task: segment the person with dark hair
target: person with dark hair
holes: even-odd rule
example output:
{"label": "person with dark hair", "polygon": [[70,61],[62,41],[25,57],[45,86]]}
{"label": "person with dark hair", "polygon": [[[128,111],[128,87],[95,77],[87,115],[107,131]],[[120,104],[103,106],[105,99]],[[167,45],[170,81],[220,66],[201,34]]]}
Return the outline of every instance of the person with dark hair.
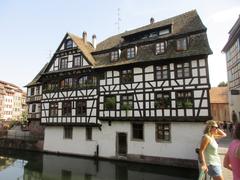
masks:
{"label": "person with dark hair", "polygon": [[199,152],[199,160],[201,165],[200,166],[200,172],[199,177],[201,176],[202,172],[206,172],[210,175],[209,176],[213,177],[213,180],[222,180],[224,179],[222,173],[221,162],[220,157],[218,153],[218,145],[215,139],[219,139],[225,137],[226,133],[218,127],[218,125],[215,120],[211,120],[206,122],[206,126],[204,131],[204,135],[202,138],[200,147]]}
{"label": "person with dark hair", "polygon": [[236,123],[234,130],[233,138],[234,138],[230,144],[228,148],[228,150],[226,154],[225,153],[224,162],[224,167],[232,171],[233,175],[233,180],[240,180],[240,123]]}
{"label": "person with dark hair", "polygon": [[237,119],[237,115],[235,111],[233,109],[232,114],[232,121],[234,126],[236,124],[238,120]]}

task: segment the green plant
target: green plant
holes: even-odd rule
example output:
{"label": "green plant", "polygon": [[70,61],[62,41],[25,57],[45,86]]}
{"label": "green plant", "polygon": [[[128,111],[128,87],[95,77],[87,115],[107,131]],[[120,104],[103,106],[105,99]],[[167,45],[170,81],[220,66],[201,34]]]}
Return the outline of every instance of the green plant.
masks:
{"label": "green plant", "polygon": [[185,101],[184,103],[184,107],[187,108],[192,108],[193,107],[193,103],[190,101]]}
{"label": "green plant", "polygon": [[104,105],[106,110],[111,110],[115,109],[116,105],[116,98],[114,97],[106,97],[105,100]]}
{"label": "green plant", "polygon": [[131,105],[128,103],[124,103],[123,105],[122,103],[121,109],[126,111],[127,114],[128,112],[128,111],[132,109],[132,105]]}

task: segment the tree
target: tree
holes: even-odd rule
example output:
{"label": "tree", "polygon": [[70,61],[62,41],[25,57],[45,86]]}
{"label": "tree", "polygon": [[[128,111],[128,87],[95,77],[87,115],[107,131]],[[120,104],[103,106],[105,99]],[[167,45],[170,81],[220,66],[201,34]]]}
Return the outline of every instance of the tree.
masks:
{"label": "tree", "polygon": [[225,87],[229,84],[226,82],[226,83],[223,81],[219,83],[218,86],[219,87]]}
{"label": "tree", "polygon": [[23,111],[21,116],[20,119],[22,123],[24,123],[28,121],[27,119],[28,117],[28,112],[27,111]]}

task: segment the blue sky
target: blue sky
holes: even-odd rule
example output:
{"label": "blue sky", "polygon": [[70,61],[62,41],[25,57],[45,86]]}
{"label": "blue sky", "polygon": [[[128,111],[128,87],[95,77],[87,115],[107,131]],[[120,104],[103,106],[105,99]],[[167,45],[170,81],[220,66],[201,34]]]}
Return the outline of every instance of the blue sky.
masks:
{"label": "blue sky", "polygon": [[208,29],[207,33],[211,47],[213,51],[213,55],[209,56],[209,62],[210,80],[212,87],[217,86],[219,82],[227,80],[225,56],[221,51],[228,38],[228,33],[230,29],[236,21],[240,13],[240,0],[156,0],[120,0],[122,1],[106,0],[102,1],[98,0],[90,0],[86,1],[74,0],[43,0],[39,1],[21,0],[10,0],[6,1],[0,1],[0,76],[0,80],[10,82],[22,87],[31,81],[40,70],[46,62],[50,61],[50,54],[54,53],[67,31],[75,34],[81,36],[83,31],[87,31],[89,41],[94,33],[97,35],[97,43],[108,37],[118,33],[118,27],[116,23],[118,18],[118,7],[120,10],[120,29],[119,33],[139,27],[148,24],[150,17],[154,17],[156,22],[191,10],[196,9],[205,25]]}

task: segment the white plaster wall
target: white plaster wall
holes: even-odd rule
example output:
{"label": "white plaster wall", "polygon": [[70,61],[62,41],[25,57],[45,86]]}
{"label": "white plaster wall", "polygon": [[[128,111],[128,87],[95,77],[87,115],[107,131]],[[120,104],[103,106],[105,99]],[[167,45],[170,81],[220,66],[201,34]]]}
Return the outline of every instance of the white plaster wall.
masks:
{"label": "white plaster wall", "polygon": [[[67,153],[78,154],[93,156],[95,151],[96,151],[96,141],[93,140],[91,141],[86,140],[86,128],[84,127],[75,127],[73,128],[73,132],[72,139],[65,139],[63,138],[63,134],[64,132],[63,127],[46,127],[45,130],[44,149],[45,150],[50,151]],[[92,134],[94,139],[96,137],[95,133]],[[95,132],[96,130],[99,131],[99,130],[94,128],[93,131]]]}
{"label": "white plaster wall", "polygon": [[63,127],[45,127],[45,133],[44,150],[59,152],[72,153],[77,154],[88,155],[92,156],[96,149],[96,145],[99,144],[99,156],[104,157],[111,157],[116,155],[116,132],[122,132],[127,133],[127,143],[128,148],[127,150],[128,154],[132,154],[148,156],[168,157],[172,158],[187,159],[197,159],[197,156],[195,152],[195,148],[199,147],[200,140],[203,132],[204,124],[202,123],[188,123],[178,122],[171,123],[171,142],[156,142],[155,137],[155,123],[150,122],[144,124],[144,141],[132,141],[131,126],[130,122],[112,122],[110,127],[107,122],[103,122],[101,132],[98,128],[93,128],[93,141],[86,141],[85,128],[81,127],[75,127],[73,130],[73,139],[63,139]]}

